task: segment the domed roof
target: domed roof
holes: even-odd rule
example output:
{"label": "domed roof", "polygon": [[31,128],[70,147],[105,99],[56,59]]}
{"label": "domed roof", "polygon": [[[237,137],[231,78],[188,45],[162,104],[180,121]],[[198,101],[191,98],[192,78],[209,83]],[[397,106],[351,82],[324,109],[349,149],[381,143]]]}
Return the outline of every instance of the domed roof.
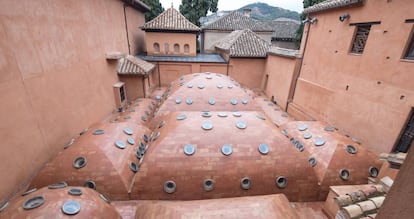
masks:
{"label": "domed roof", "polygon": [[270,119],[271,119],[276,126],[279,126],[288,122],[296,120],[294,118],[290,116],[284,111],[276,104],[270,101],[265,97],[261,96],[259,96],[255,98],[256,102]]}
{"label": "domed roof", "polygon": [[154,114],[154,111],[159,107],[160,101],[161,100],[155,100],[147,98],[140,98],[130,103],[125,107],[124,106],[123,112],[119,112],[113,113],[107,121],[114,123],[117,122],[129,122],[144,125],[149,121],[151,120]]}
{"label": "domed roof", "polygon": [[[164,121],[162,127],[153,132],[160,133],[158,138],[150,143],[141,167],[135,178],[131,194],[132,199],[171,199],[186,200],[280,193],[284,193],[291,200],[314,199],[318,198],[318,189],[317,178],[315,174],[308,174],[313,172],[307,160],[308,156],[291,146],[290,140],[282,134],[262,112],[253,111],[233,112],[229,111],[211,112],[211,116],[203,112],[184,111],[186,112],[172,112],[165,116],[157,116],[160,122]],[[164,186],[169,181],[174,181],[177,190],[171,194],[164,191]],[[202,187],[207,179],[214,181],[214,189],[207,191]],[[241,186],[242,178],[249,178],[252,187],[244,190]],[[287,183],[286,188],[276,186],[276,180],[281,176],[281,185],[286,179]]]}
{"label": "domed roof", "polygon": [[31,193],[16,197],[9,202],[9,206],[0,214],[0,218],[8,219],[11,218],[63,218],[66,216],[71,216],[76,215],[77,218],[102,218],[102,214],[107,218],[122,218],[113,206],[109,204],[110,200],[103,195],[91,189],[82,187],[66,187],[53,189],[46,187],[31,192]]}
{"label": "domed roof", "polygon": [[[381,164],[377,160],[376,155],[337,131],[335,128],[318,121],[292,121],[279,126],[287,136],[295,147],[304,146],[304,152],[308,157],[309,162],[313,167],[313,171],[315,172],[319,182],[322,186],[322,189],[327,195],[328,187],[332,185],[351,184],[362,184],[367,183],[367,179],[369,175],[368,169],[373,166],[379,169]],[[342,179],[339,172],[348,170],[349,179]]]}
{"label": "domed roof", "polygon": [[112,123],[108,122],[106,123],[96,124],[89,128],[89,130],[78,138],[73,145],[61,152],[39,172],[32,182],[30,188],[45,186],[60,181],[65,181],[70,185],[95,187],[100,192],[107,194],[111,199],[118,200],[128,199],[128,190],[134,174],[131,168],[131,161],[138,165],[138,160],[135,154],[142,139],[145,134],[149,136],[150,132],[147,127],[128,122]]}
{"label": "domed roof", "polygon": [[136,213],[136,219],[163,218],[242,218],[276,218],[293,219],[298,218],[297,214],[293,211],[287,198],[282,194],[276,194],[278,195],[254,196],[218,199],[187,201],[176,201],[172,202],[164,201],[141,201],[141,203],[138,207]]}
{"label": "domed roof", "polygon": [[197,74],[192,74],[180,77],[180,79],[173,81],[170,85],[165,94],[165,100],[163,104],[160,108],[159,113],[164,114],[169,112],[182,111],[231,111],[235,110],[242,111],[257,111],[261,108],[253,101],[254,93],[242,87],[232,79],[224,75],[213,73],[199,73]]}

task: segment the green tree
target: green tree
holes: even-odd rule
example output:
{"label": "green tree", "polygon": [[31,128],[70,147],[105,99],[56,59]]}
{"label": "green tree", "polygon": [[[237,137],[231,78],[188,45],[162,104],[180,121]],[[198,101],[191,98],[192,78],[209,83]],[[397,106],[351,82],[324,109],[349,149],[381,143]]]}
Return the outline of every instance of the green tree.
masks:
{"label": "green tree", "polygon": [[187,19],[198,26],[200,26],[200,24],[199,19],[202,17],[207,15],[208,11],[215,12],[217,12],[218,8],[217,9],[218,0],[182,0],[181,4],[179,8],[180,13],[184,15]]}
{"label": "green tree", "polygon": [[150,11],[145,13],[145,21],[147,22],[153,19],[163,12],[166,9],[164,9],[159,1],[160,0],[142,0],[142,2],[149,6],[151,9]]}
{"label": "green tree", "polygon": [[[295,38],[295,42],[298,47],[300,47],[301,42],[304,28],[304,24],[302,22],[301,24],[296,32]],[[303,4],[304,8],[306,8],[324,1],[326,0],[303,0]],[[306,15],[302,13],[301,16],[301,20],[305,20],[306,19]]]}

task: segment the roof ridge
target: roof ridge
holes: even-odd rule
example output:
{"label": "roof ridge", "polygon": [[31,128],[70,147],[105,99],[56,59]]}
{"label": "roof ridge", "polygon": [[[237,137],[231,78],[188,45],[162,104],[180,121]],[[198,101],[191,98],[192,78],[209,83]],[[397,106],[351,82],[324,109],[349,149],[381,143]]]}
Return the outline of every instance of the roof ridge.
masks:
{"label": "roof ridge", "polygon": [[199,27],[191,22],[183,15],[177,10],[175,8],[171,7],[166,10],[150,21],[146,22],[141,28],[141,29],[146,30],[176,30],[195,31],[199,31],[200,29]]}

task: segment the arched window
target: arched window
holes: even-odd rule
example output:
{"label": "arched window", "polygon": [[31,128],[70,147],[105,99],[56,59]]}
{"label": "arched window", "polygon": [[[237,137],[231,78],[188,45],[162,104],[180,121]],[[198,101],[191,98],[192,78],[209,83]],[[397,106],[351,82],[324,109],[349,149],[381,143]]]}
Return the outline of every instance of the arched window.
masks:
{"label": "arched window", "polygon": [[184,47],[184,53],[188,53],[187,54],[191,51],[190,50],[189,44],[185,44]]}
{"label": "arched window", "polygon": [[154,43],[153,45],[154,49],[153,47],[155,53],[159,53],[160,51],[160,45],[158,43]]}
{"label": "arched window", "polygon": [[179,54],[180,52],[180,48],[179,44],[174,44],[174,52],[175,54]]}
{"label": "arched window", "polygon": [[169,52],[169,45],[170,44],[166,43],[165,42],[164,47],[165,54],[168,54]]}

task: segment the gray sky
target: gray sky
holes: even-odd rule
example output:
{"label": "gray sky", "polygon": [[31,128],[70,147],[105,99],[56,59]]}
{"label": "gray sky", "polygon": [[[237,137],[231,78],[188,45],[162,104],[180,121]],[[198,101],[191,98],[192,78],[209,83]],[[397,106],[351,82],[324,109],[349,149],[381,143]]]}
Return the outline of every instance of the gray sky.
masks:
{"label": "gray sky", "polygon": [[[218,5],[218,9],[221,10],[235,10],[240,8],[248,4],[259,2],[267,3],[268,4],[272,6],[275,6],[290,10],[300,12],[298,13],[302,12],[303,8],[303,0],[219,0]],[[181,0],[160,0],[162,6],[166,9],[170,7],[172,2],[174,6],[174,8],[178,9],[179,5],[181,4]]]}

